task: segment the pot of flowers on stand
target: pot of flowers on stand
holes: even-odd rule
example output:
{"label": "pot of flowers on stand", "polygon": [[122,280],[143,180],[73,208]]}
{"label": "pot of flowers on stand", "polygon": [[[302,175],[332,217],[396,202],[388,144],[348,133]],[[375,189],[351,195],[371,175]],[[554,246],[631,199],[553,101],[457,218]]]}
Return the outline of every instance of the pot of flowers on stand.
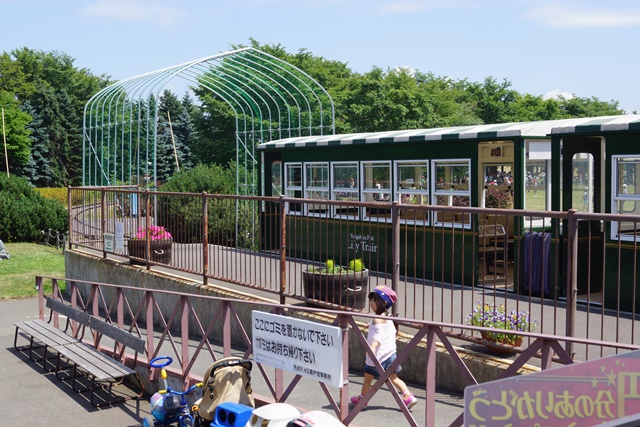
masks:
{"label": "pot of flowers on stand", "polygon": [[127,243],[128,252],[130,259],[130,263],[136,265],[145,265],[147,260],[157,263],[170,264],[171,260],[172,246],[172,235],[162,226],[154,226],[147,227],[141,226],[133,237],[130,238]]}
{"label": "pot of flowers on stand", "polygon": [[354,259],[350,261],[348,266],[340,266],[335,264],[333,260],[327,260],[323,266],[309,266],[303,273],[303,279],[304,295],[309,299],[361,310],[363,309],[368,293],[368,275],[369,271],[365,268],[362,259]]}
{"label": "pot of flowers on stand", "polygon": [[510,334],[504,330],[511,331],[532,332],[537,328],[538,322],[530,319],[530,313],[526,310],[519,311],[513,310],[507,313],[504,305],[497,306],[487,302],[483,303],[480,299],[474,307],[472,312],[467,315],[466,320],[468,325],[485,327],[500,330],[495,332],[481,332],[482,341],[487,347],[489,352],[495,355],[505,356],[515,353],[512,347],[520,347],[524,337],[514,334]]}

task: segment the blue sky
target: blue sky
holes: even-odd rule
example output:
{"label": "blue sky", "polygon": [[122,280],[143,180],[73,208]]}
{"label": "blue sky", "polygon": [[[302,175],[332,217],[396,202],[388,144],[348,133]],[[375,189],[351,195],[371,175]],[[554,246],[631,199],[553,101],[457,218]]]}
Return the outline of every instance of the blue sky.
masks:
{"label": "blue sky", "polygon": [[549,96],[555,93],[585,97],[595,96],[604,101],[617,100],[627,112],[640,111],[640,2],[627,0],[342,0],[0,0],[1,29],[0,50],[6,53],[23,46],[38,50],[63,52],[76,59],[75,66],[88,68],[96,75],[106,74],[115,79],[122,79],[230,50],[231,45],[249,44],[250,37],[263,44],[280,44],[292,53],[304,48],[314,55],[347,63],[352,70],[363,73],[375,66],[385,69],[401,66],[452,78],[480,81],[489,76],[510,81],[518,92]]}

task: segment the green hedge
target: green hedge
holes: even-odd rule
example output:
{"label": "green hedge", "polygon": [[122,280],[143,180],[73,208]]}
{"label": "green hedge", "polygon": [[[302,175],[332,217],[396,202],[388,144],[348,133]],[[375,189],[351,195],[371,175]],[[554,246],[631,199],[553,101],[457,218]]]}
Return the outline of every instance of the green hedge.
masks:
{"label": "green hedge", "polygon": [[13,176],[9,177],[0,176],[0,240],[7,242],[38,242],[41,238],[41,232],[50,229],[54,232],[66,233],[68,225],[68,217],[65,205],[56,200],[48,199],[39,194],[25,179]]}
{"label": "green hedge", "polygon": [[[217,199],[209,201],[208,216],[208,229],[210,242],[231,247],[256,248],[258,243],[256,239],[257,221],[257,202],[240,202],[236,203],[235,199]],[[235,194],[235,165],[231,164],[228,169],[217,165],[199,165],[190,170],[175,174],[160,190],[165,191],[188,193],[229,194]],[[159,211],[171,219],[172,224],[181,224],[181,229],[170,230],[173,236],[174,241],[181,243],[202,243],[202,200],[198,198],[185,198],[161,196],[158,200]]]}

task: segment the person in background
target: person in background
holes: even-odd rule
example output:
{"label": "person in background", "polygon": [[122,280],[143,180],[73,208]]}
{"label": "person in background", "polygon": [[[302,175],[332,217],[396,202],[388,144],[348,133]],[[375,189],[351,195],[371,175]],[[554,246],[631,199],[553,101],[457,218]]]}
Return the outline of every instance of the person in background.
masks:
{"label": "person in background", "polygon": [[589,212],[589,199],[588,188],[589,187],[585,188],[583,195],[583,211],[585,212]]}
{"label": "person in background", "polygon": [[[367,340],[372,351],[382,366],[386,371],[396,358],[397,349],[396,342],[396,329],[392,320],[383,318],[373,318],[369,321]],[[371,310],[379,315],[389,316],[389,311],[397,299],[396,292],[385,286],[378,286],[368,296]],[[373,378],[378,379],[380,375],[368,353],[365,362],[365,373],[360,395],[351,396],[350,402],[356,406],[370,389]],[[417,399],[408,389],[406,385],[396,374],[403,368],[399,365],[389,378],[401,395],[406,406],[409,410],[417,403]]]}

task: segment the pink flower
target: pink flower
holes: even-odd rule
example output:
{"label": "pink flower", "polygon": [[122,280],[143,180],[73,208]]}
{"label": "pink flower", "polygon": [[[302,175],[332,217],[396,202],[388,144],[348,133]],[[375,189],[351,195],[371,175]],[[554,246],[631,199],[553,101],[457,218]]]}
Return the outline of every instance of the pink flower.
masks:
{"label": "pink flower", "polygon": [[153,241],[158,240],[168,240],[172,238],[171,234],[162,226],[151,226],[147,229],[146,227],[141,226],[136,233],[133,238],[135,240],[147,240],[147,232],[148,234],[148,238]]}

